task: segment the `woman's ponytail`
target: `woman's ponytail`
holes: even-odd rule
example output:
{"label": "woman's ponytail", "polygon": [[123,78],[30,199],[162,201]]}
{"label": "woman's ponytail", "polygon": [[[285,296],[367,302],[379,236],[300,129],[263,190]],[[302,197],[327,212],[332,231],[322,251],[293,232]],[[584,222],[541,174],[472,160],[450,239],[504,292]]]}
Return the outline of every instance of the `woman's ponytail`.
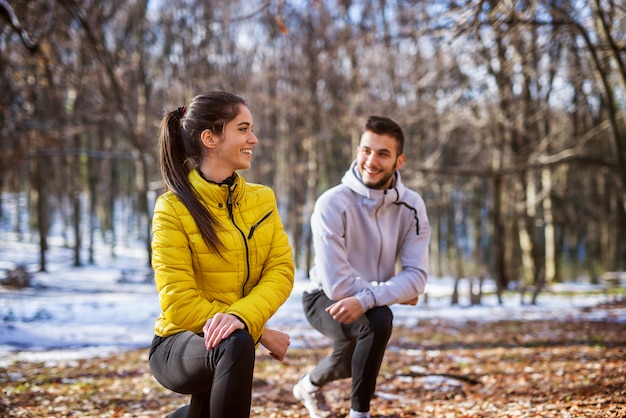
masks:
{"label": "woman's ponytail", "polygon": [[181,121],[178,110],[166,113],[161,122],[159,142],[160,144],[159,156],[161,172],[164,184],[166,190],[170,190],[178,195],[189,189],[187,177],[189,170],[186,163],[187,157],[185,153],[185,148],[181,131]]}

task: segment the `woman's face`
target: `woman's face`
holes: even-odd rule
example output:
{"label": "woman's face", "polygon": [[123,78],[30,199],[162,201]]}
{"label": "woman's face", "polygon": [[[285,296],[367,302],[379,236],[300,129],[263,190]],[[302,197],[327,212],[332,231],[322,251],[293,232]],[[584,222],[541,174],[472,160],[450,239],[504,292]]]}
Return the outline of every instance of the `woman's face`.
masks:
{"label": "woman's face", "polygon": [[211,167],[206,174],[209,174],[210,180],[219,182],[231,175],[236,170],[248,169],[250,167],[253,151],[253,147],[259,142],[253,131],[253,122],[251,113],[246,106],[240,104],[238,115],[232,120],[225,125],[224,130],[221,135],[216,135],[207,130],[203,132],[202,137],[204,145],[212,151],[209,154]]}

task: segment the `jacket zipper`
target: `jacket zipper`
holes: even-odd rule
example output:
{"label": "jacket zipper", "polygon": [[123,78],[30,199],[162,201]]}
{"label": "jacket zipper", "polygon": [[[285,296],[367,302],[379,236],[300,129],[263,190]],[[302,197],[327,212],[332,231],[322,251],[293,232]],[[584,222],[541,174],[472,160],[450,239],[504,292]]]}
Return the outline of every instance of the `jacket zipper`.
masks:
{"label": "jacket zipper", "polygon": [[[383,250],[383,232],[380,225],[378,217],[379,210],[384,206],[387,193],[385,189],[383,196],[383,200],[382,204],[375,208],[374,212],[374,216],[377,229],[378,233],[379,242],[378,251],[377,263],[378,269],[380,269]],[[379,271],[376,271],[377,275],[381,275]]]}
{"label": "jacket zipper", "polygon": [[253,234],[258,226],[264,221],[271,215],[273,211],[271,211],[268,213],[255,224],[253,225],[252,226],[249,233],[247,238],[248,238],[249,241],[252,238]]}
{"label": "jacket zipper", "polygon": [[245,286],[249,280],[250,272],[249,248],[248,246],[245,233],[239,228],[234,219],[233,209],[232,194],[233,190],[235,186],[231,187],[228,187],[227,207],[231,221],[236,228],[242,236],[245,248],[246,256],[246,276],[243,284],[241,288],[242,296],[243,298],[245,295]]}

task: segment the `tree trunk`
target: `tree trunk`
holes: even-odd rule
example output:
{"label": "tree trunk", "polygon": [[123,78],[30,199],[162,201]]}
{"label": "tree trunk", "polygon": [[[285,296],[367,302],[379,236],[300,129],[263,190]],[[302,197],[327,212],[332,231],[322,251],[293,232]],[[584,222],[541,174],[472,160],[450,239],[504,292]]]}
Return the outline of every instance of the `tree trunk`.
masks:
{"label": "tree trunk", "polygon": [[46,159],[42,154],[34,162],[35,168],[35,179],[34,190],[36,193],[37,228],[39,237],[39,271],[44,272],[47,270],[46,261],[46,253],[48,248],[47,241],[49,218],[49,211],[47,203],[48,194],[47,193],[47,180],[48,172]]}
{"label": "tree trunk", "polygon": [[[523,203],[524,207],[519,209],[517,217],[517,226],[519,238],[519,242],[522,258],[522,283],[520,283],[520,295],[521,303],[524,304],[524,295],[526,290],[532,287],[535,283],[535,261],[533,257],[533,252],[534,246],[532,232],[534,225],[536,198],[536,190],[533,176],[529,173],[527,176],[525,191],[521,189],[519,195],[526,195]],[[523,183],[517,183],[520,189],[524,188]]]}
{"label": "tree trunk", "polygon": [[544,271],[542,275],[543,283],[550,285],[556,280],[556,252],[555,229],[553,218],[552,205],[552,175],[549,168],[544,168],[541,173],[542,192],[543,196],[542,204],[543,208],[544,232],[545,257],[544,266]]}
{"label": "tree trunk", "polygon": [[74,237],[73,250],[74,266],[77,267],[82,265],[80,254],[82,243],[81,222],[82,224],[81,213],[81,175],[82,171],[81,166],[81,157],[80,153],[81,147],[80,135],[74,135],[73,148],[74,151],[70,160],[71,162],[69,170],[70,172],[70,196],[72,204],[72,224]]}
{"label": "tree trunk", "polygon": [[502,296],[506,288],[505,250],[505,228],[502,211],[503,187],[503,178],[500,176],[494,178],[494,205],[492,215],[492,220],[494,227],[493,237],[494,265],[494,271],[496,286],[496,293],[499,304],[503,304]]}

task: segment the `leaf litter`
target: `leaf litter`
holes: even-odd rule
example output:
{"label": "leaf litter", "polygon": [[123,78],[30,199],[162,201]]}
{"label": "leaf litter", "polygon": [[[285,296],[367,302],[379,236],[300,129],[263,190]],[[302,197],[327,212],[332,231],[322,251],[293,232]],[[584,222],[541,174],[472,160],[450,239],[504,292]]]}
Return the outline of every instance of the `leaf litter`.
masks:
{"label": "leaf litter", "polygon": [[[372,404],[372,417],[461,417],[626,417],[626,325],[624,321],[574,319],[561,321],[553,319],[482,321],[470,320],[464,321],[433,318],[419,321],[416,327],[395,327],[383,364]],[[95,358],[50,362],[32,362],[16,361],[0,368],[0,417],[151,417],[164,416],[188,401],[188,397],[165,390],[151,376],[147,361],[147,349],[136,349]],[[290,350],[285,362],[276,362],[262,347],[257,353],[251,417],[308,417],[306,410],[294,399],[291,390],[299,377],[330,352],[327,340],[311,339],[310,343]],[[327,385],[326,396],[338,417],[347,417],[349,410],[350,381],[342,380]],[[626,299],[616,299],[602,306],[610,311],[622,312],[626,305]]]}

